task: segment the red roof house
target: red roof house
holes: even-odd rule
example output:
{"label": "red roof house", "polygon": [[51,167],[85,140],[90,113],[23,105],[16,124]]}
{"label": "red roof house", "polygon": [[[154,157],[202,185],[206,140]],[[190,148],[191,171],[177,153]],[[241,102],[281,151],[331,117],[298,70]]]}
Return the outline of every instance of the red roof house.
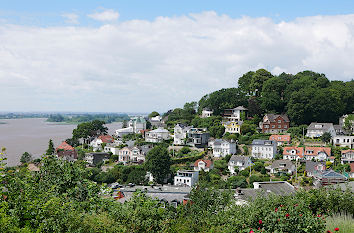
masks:
{"label": "red roof house", "polygon": [[200,159],[196,161],[195,161],[193,165],[194,166],[194,170],[197,171],[202,171],[200,170],[209,171],[213,168],[213,162],[210,160],[206,160]]}
{"label": "red roof house", "polygon": [[112,136],[108,135],[102,135],[97,138],[99,139],[103,142],[101,143],[112,143],[114,140]]}
{"label": "red roof house", "polygon": [[290,144],[291,139],[290,135],[272,135],[268,138],[270,139],[268,140],[277,141],[278,146],[287,143],[285,144]]}
{"label": "red roof house", "polygon": [[65,158],[67,160],[72,161],[78,157],[77,154],[76,150],[70,145],[67,142],[63,141],[56,149],[57,156],[60,157]]}
{"label": "red roof house", "polygon": [[294,160],[298,158],[302,159],[304,154],[304,148],[302,147],[284,147],[283,150],[283,159]]}

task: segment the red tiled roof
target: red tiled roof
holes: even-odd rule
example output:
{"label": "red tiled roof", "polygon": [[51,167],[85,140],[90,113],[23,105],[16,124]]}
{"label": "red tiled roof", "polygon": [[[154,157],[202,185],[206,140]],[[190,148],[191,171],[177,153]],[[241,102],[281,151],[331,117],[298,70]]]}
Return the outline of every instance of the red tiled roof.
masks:
{"label": "red tiled roof", "polygon": [[109,143],[113,142],[113,140],[112,136],[108,135],[102,135],[98,137],[98,138],[102,140],[102,143]]}
{"label": "red tiled roof", "polygon": [[352,173],[354,173],[354,163],[350,163],[351,174]]}
{"label": "red tiled roof", "polygon": [[204,160],[200,159],[196,161],[195,160],[194,167],[198,167],[198,163],[201,161],[202,161],[206,164],[205,167],[210,168],[211,164],[212,166],[212,161],[210,160]]}
{"label": "red tiled roof", "polygon": [[347,150],[342,150],[341,153],[342,155],[348,153],[349,152],[353,152],[354,154],[354,150],[349,149]]}
{"label": "red tiled roof", "polygon": [[269,138],[269,140],[277,141],[282,142],[290,142],[290,135],[271,135]]}
{"label": "red tiled roof", "polygon": [[289,151],[295,149],[296,151],[296,155],[298,156],[302,156],[303,154],[304,148],[302,147],[284,147],[283,150],[283,155],[294,155],[286,151]]}
{"label": "red tiled roof", "polygon": [[[305,150],[305,155],[310,156],[317,156],[319,152],[323,152],[327,154],[327,156],[330,156],[331,154],[331,148],[327,147],[306,147]],[[310,153],[308,152],[313,151],[313,153]]]}
{"label": "red tiled roof", "polygon": [[69,150],[73,151],[74,149],[72,146],[67,143],[67,142],[64,141],[56,148],[57,152],[59,149],[66,151],[70,151]]}

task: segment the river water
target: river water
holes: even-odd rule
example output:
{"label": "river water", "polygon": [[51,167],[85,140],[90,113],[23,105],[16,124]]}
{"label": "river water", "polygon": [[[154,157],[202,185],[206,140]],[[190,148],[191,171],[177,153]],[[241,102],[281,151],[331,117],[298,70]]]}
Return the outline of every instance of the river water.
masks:
{"label": "river water", "polygon": [[[46,122],[46,119],[42,118],[25,118],[23,119],[0,119],[0,122],[4,122],[6,124],[0,124],[0,148],[5,147],[6,149],[7,165],[10,166],[18,165],[21,156],[24,152],[28,152],[32,154],[34,158],[40,158],[45,152],[48,147],[48,143],[49,139],[52,139],[56,148],[63,140],[72,137],[72,131],[77,125],[52,123]],[[115,123],[107,124],[109,134],[113,134],[115,130],[122,127],[122,123],[116,121]]]}

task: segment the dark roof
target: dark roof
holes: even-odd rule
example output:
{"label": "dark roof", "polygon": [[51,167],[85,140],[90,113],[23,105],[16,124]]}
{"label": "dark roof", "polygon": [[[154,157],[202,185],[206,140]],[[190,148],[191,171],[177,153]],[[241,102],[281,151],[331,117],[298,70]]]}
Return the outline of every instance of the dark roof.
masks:
{"label": "dark roof", "polygon": [[231,161],[238,162],[245,162],[249,160],[251,158],[247,156],[244,156],[232,155],[229,161],[230,163]]}
{"label": "dark roof", "polygon": [[318,171],[314,168],[318,165],[321,164],[325,167],[326,167],[326,163],[324,161],[322,162],[316,162],[309,160],[307,160],[305,166],[306,173],[307,172],[311,172]]}
{"label": "dark roof", "polygon": [[328,170],[330,171],[326,171],[318,174],[316,177],[319,178],[333,179],[342,178],[346,179],[347,178],[343,175],[339,173],[332,170]]}
{"label": "dark roof", "polygon": [[272,163],[271,168],[280,168],[280,163],[281,164],[285,164],[285,167],[281,167],[283,169],[290,169],[294,164],[289,160],[276,160]]}
{"label": "dark roof", "polygon": [[[333,128],[333,123],[321,123],[313,122],[308,126],[307,130],[327,130],[332,126]],[[322,127],[317,127],[319,125]]]}
{"label": "dark roof", "polygon": [[268,114],[264,115],[267,116],[270,122],[275,122],[275,119],[279,117],[279,116],[283,118],[285,122],[290,122],[288,116],[285,114]]}

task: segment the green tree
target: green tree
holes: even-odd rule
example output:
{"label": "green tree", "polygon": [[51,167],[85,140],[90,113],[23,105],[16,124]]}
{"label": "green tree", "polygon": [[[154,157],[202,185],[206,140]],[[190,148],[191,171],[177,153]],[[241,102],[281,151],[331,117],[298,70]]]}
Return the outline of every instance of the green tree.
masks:
{"label": "green tree", "polygon": [[152,112],[148,115],[148,119],[149,118],[155,117],[160,115],[158,112],[154,111]]}
{"label": "green tree", "polygon": [[156,146],[147,153],[145,165],[147,170],[151,172],[156,182],[162,184],[167,175],[170,173],[170,169],[171,161],[168,151],[164,146],[160,145]]}
{"label": "green tree", "polygon": [[46,155],[52,155],[56,152],[55,151],[54,145],[52,139],[50,139],[48,145],[48,149],[46,151]]}
{"label": "green tree", "polygon": [[328,132],[327,132],[323,133],[323,135],[321,136],[321,140],[326,143],[329,143],[332,138],[331,134]]}
{"label": "green tree", "polygon": [[264,82],[265,82],[274,76],[271,73],[264,69],[259,69],[252,75],[252,79],[250,85],[250,89],[256,96],[260,96],[260,95],[262,91]]}
{"label": "green tree", "polygon": [[107,134],[107,132],[108,128],[104,126],[105,124],[105,122],[100,120],[94,120],[90,122],[85,122],[78,125],[73,131],[73,139],[78,139],[83,138],[94,137],[103,134]]}
{"label": "green tree", "polygon": [[32,155],[29,153],[28,152],[24,152],[21,157],[20,160],[21,163],[28,163],[28,162],[32,161]]}

